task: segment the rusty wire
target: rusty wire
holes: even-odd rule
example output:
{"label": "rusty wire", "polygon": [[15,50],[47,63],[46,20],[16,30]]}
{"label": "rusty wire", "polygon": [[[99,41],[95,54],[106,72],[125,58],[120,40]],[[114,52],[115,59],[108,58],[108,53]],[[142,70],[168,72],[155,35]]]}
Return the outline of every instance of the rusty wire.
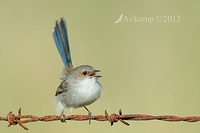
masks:
{"label": "rusty wire", "polygon": [[[114,114],[108,115],[108,114],[106,110],[105,111],[105,115],[102,115],[92,116],[91,120],[102,121],[108,121],[111,123],[111,127],[115,122],[121,121],[124,124],[128,126],[129,126],[129,122],[128,124],[125,120],[157,120],[179,122],[177,121],[195,122],[200,121],[200,116],[181,117],[177,116],[171,116],[167,115],[161,116],[141,115],[142,114],[123,115],[121,109],[120,109],[118,114],[112,113]],[[43,122],[51,121],[62,120],[60,119],[68,120],[72,120],[81,121],[88,120],[88,116],[86,115],[76,115],[66,116],[63,118],[60,117],[62,116],[50,115],[40,117],[29,115],[21,115],[21,107],[18,112],[18,115],[16,116],[10,112],[8,113],[7,117],[0,117],[0,120],[4,121],[8,121],[9,123],[8,127],[12,126],[10,125],[15,125],[19,124],[20,126],[26,130],[28,130],[29,129],[22,124],[26,123],[40,121],[45,121]],[[26,120],[20,120],[23,119],[26,118]]]}

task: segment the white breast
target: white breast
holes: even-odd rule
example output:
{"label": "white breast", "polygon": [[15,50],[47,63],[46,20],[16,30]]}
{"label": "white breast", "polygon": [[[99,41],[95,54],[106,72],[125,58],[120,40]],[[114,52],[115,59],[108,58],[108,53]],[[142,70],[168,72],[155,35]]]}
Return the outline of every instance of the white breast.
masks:
{"label": "white breast", "polygon": [[75,88],[72,88],[68,90],[64,93],[58,96],[57,97],[57,101],[59,105],[63,105],[64,108],[76,108],[81,107],[92,104],[94,102],[101,96],[102,87],[96,79],[97,78],[85,78],[78,86],[77,84]]}
{"label": "white breast", "polygon": [[102,87],[99,83],[95,78],[85,78],[87,79],[83,80],[79,88],[76,88],[77,97],[78,96],[84,98],[81,100],[91,101],[89,100],[93,101],[93,99],[96,100],[101,96]]}

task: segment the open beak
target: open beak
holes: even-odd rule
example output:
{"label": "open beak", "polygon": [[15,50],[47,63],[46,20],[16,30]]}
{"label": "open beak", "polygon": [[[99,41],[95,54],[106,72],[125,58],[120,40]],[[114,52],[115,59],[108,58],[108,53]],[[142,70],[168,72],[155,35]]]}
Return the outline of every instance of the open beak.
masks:
{"label": "open beak", "polygon": [[95,70],[89,75],[92,77],[102,77],[98,75],[96,75],[96,72],[100,72],[100,70]]}

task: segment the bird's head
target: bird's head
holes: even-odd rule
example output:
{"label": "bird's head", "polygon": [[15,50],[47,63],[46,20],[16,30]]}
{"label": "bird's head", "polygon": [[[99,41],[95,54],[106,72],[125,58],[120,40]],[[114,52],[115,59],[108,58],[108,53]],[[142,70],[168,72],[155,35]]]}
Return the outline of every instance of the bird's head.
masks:
{"label": "bird's head", "polygon": [[100,72],[100,70],[95,70],[92,66],[86,65],[82,65],[77,67],[73,70],[72,75],[74,75],[74,78],[79,79],[84,79],[89,78],[89,79],[101,77],[102,76],[96,75],[96,72]]}

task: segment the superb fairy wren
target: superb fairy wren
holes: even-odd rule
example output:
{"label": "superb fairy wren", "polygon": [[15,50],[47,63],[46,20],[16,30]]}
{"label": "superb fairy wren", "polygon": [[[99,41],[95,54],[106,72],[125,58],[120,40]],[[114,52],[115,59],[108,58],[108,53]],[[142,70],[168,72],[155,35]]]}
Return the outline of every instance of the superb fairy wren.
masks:
{"label": "superb fairy wren", "polygon": [[64,18],[63,19],[62,17],[60,21],[56,21],[56,25],[53,32],[53,37],[58,50],[64,64],[64,68],[62,70],[61,74],[61,78],[62,82],[61,83],[58,87],[55,96],[56,94],[56,98],[55,100],[57,105],[57,109],[59,109],[63,110],[68,108],[69,109],[83,107],[88,111],[88,119],[91,120],[91,113],[86,107],[86,105],[89,105],[96,101],[101,96],[102,88],[102,87],[98,81],[98,77],[102,77],[97,75],[96,76],[96,72],[100,72],[100,70],[95,70],[92,66],[88,65],[82,65],[75,68],[73,67],[72,62],[69,44],[67,31],[66,24]]}

